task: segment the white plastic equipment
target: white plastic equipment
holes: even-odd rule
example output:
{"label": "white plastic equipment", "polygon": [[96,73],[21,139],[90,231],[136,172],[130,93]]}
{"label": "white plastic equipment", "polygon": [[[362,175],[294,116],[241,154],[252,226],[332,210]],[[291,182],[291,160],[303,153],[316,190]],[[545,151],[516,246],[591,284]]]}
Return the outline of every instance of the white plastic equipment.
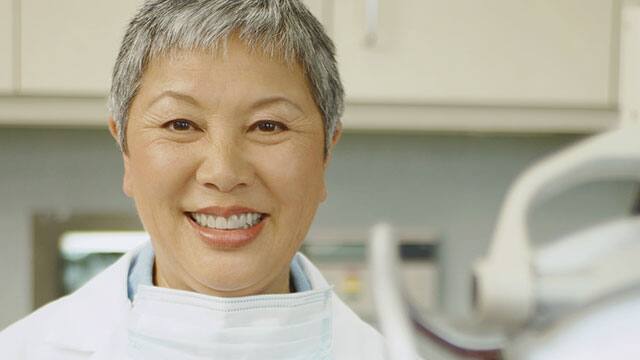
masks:
{"label": "white plastic equipment", "polygon": [[[475,287],[476,313],[485,324],[501,326],[507,334],[515,335],[531,321],[537,304],[552,309],[583,305],[640,284],[640,266],[628,270],[628,263],[640,263],[640,219],[631,217],[579,232],[538,250],[533,249],[528,238],[527,214],[537,204],[575,186],[594,181],[627,180],[640,181],[640,126],[630,125],[585,140],[538,163],[522,174],[510,190],[500,214],[488,255],[478,262],[475,272]],[[389,225],[379,225],[373,228],[370,245],[370,258],[377,309],[383,332],[390,344],[390,359],[409,359],[415,349],[408,317],[410,310],[403,298],[398,272],[397,239]],[[488,351],[508,347],[505,337],[491,337],[483,339],[474,339],[458,332],[450,324],[429,322],[425,326],[440,339],[439,343],[475,351]],[[574,255],[567,261],[567,253]],[[621,271],[626,264],[627,270]]]}
{"label": "white plastic equipment", "polygon": [[[426,317],[422,325],[443,344],[451,348],[467,348],[475,351],[510,350],[502,354],[527,359],[640,358],[640,342],[635,339],[640,331],[640,218],[632,216],[596,226],[570,235],[538,249],[534,249],[529,240],[527,217],[531,209],[541,202],[583,183],[615,180],[640,181],[640,52],[640,0],[625,0],[621,2],[622,15],[620,69],[619,109],[621,124],[619,128],[591,137],[547,158],[530,168],[518,178],[508,193],[500,213],[487,256],[477,262],[474,271],[474,300],[476,316],[486,324],[501,327],[507,336],[491,336],[480,339],[461,334],[445,320],[436,322]],[[370,245],[370,261],[374,275],[393,274],[373,278],[377,308],[383,332],[390,342],[390,359],[405,359],[409,351],[403,348],[413,346],[410,324],[405,315],[411,310],[401,297],[401,286],[397,281],[397,251],[391,250],[398,242],[387,225],[374,228]],[[534,326],[541,316],[562,320],[541,331]]]}
{"label": "white plastic equipment", "polygon": [[628,126],[599,135],[586,140],[545,160],[526,171],[516,182],[508,194],[500,215],[488,256],[478,263],[475,270],[476,286],[476,303],[478,314],[488,322],[500,324],[510,329],[517,329],[533,316],[535,302],[545,296],[533,290],[540,287],[536,280],[534,254],[529,239],[527,217],[530,209],[536,204],[575,186],[590,182],[606,180],[640,180],[640,126]]}

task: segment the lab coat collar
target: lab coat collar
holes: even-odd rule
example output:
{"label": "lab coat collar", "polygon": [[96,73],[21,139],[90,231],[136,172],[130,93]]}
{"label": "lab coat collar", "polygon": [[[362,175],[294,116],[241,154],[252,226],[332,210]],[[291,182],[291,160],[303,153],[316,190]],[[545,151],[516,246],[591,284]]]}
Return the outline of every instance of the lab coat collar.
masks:
{"label": "lab coat collar", "polygon": [[316,289],[328,287],[329,285],[327,281],[316,266],[314,266],[310,260],[306,256],[299,252],[295,256],[303,272],[305,273],[310,284],[311,289]]}
{"label": "lab coat collar", "polygon": [[[65,349],[90,353],[94,353],[91,359],[108,359],[108,353],[115,350],[109,347],[119,344],[123,346],[126,339],[116,339],[124,335],[114,330],[125,328],[126,319],[131,307],[127,294],[127,278],[131,262],[144,247],[140,246],[124,255],[115,263],[67,298],[64,308],[57,314],[60,318],[52,324],[67,324],[64,332],[57,328],[49,329],[45,341],[54,346]],[[302,253],[297,253],[298,262],[309,280],[312,289],[328,287],[328,283],[317,268]],[[71,324],[70,319],[76,320]]]}
{"label": "lab coat collar", "polygon": [[[98,351],[102,345],[109,342],[115,334],[112,333],[119,323],[126,321],[126,315],[131,306],[127,296],[127,276],[130,264],[141,248],[141,246],[125,254],[121,258],[74,293],[68,296],[65,305],[57,315],[59,319],[51,324],[66,324],[64,332],[57,328],[49,329],[45,341],[57,347],[89,353]],[[108,288],[112,291],[104,291]]]}

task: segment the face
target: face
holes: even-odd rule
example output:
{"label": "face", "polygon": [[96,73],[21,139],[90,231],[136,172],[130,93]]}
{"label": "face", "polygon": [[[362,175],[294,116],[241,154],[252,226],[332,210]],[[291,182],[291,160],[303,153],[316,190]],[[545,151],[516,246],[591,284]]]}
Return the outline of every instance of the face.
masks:
{"label": "face", "polygon": [[[134,200],[143,225],[151,237],[156,255],[154,278],[157,285],[220,296],[236,296],[289,292],[289,263],[306,235],[318,206],[326,197],[324,174],[329,158],[324,156],[324,136],[322,119],[300,65],[281,62],[257,52],[251,52],[238,40],[229,40],[226,53],[180,51],[151,61],[142,78],[139,90],[130,108],[127,131],[128,153],[123,155],[125,168],[123,187],[125,193]],[[254,222],[240,225],[241,214],[250,212],[261,214]],[[225,229],[218,218],[228,219],[227,226],[240,229]],[[333,145],[339,139],[339,131],[333,139]]]}

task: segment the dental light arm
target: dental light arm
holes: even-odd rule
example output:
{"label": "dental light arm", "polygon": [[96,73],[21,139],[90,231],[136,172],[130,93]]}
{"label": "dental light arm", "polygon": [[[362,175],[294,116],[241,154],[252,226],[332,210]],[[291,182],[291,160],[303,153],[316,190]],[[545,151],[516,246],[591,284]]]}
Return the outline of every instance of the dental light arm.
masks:
{"label": "dental light arm", "polygon": [[[369,250],[369,258],[371,262],[371,276],[374,284],[373,291],[382,331],[387,341],[387,358],[391,360],[414,360],[418,358],[415,352],[416,347],[411,329],[408,311],[401,294],[400,280],[396,270],[399,266],[399,253],[397,236],[388,224],[378,224],[372,229]],[[393,314],[387,317],[386,314]]]}
{"label": "dental light arm", "polygon": [[640,254],[639,238],[640,232],[640,217],[634,216],[604,223],[570,235],[550,244],[541,247],[536,250],[533,264],[537,278],[536,295],[536,302],[550,314],[577,308],[594,302],[613,294],[618,294],[638,286],[640,279],[640,269],[637,265]]}
{"label": "dental light arm", "polygon": [[536,298],[532,260],[533,255],[527,230],[527,216],[534,205],[575,186],[604,179],[640,180],[640,126],[628,126],[590,138],[541,162],[524,173],[516,182],[507,195],[507,199],[501,211],[488,256],[477,264],[475,270],[475,306],[481,318],[489,322],[503,325],[508,329],[512,329],[526,322],[533,313]]}
{"label": "dental light arm", "polygon": [[387,341],[387,357],[392,360],[416,359],[417,355],[413,333],[413,323],[421,334],[431,339],[432,343],[449,354],[484,359],[500,359],[499,350],[505,345],[503,337],[490,334],[481,337],[469,335],[457,329],[444,318],[439,317],[435,314],[428,314],[422,316],[412,309],[410,304],[403,296],[403,284],[399,270],[400,266],[399,243],[398,237],[390,225],[382,223],[373,227],[370,236],[369,250],[368,256],[370,263],[372,288],[381,330]]}

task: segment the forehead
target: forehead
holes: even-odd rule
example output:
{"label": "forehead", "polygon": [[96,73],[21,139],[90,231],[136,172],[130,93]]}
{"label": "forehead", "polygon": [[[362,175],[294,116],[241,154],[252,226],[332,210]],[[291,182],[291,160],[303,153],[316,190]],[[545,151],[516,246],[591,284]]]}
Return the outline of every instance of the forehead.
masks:
{"label": "forehead", "polygon": [[151,95],[169,90],[203,95],[209,98],[234,97],[247,97],[266,94],[284,96],[303,105],[310,103],[315,104],[306,75],[298,62],[285,60],[282,56],[268,54],[263,51],[251,48],[241,41],[231,37],[224,45],[213,49],[197,49],[193,50],[173,49],[151,59],[148,63],[142,75],[138,95]]}

